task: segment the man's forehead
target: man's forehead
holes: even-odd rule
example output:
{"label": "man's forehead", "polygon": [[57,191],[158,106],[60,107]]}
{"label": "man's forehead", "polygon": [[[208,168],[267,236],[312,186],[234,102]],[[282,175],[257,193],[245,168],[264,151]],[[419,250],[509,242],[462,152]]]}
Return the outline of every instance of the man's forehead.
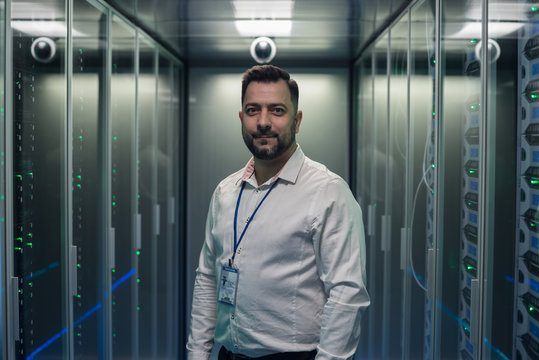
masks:
{"label": "man's forehead", "polygon": [[247,102],[249,97],[255,97],[265,95],[276,95],[280,97],[282,101],[291,101],[291,94],[289,89],[285,81],[281,79],[275,83],[274,81],[268,82],[258,82],[252,81],[247,87],[244,100]]}

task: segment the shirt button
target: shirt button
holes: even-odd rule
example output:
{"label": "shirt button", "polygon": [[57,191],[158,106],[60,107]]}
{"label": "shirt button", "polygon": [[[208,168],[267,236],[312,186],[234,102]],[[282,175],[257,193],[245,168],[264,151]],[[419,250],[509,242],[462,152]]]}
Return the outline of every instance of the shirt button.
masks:
{"label": "shirt button", "polygon": [[235,319],[235,314],[231,314],[231,318],[234,319]]}
{"label": "shirt button", "polygon": [[234,344],[234,348],[237,348],[235,349],[239,348],[239,345],[238,344]]}

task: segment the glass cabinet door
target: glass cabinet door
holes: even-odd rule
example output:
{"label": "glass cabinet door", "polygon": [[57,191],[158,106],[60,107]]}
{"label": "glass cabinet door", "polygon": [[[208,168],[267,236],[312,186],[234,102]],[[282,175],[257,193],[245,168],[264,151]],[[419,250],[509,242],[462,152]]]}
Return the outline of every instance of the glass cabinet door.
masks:
{"label": "glass cabinet door", "polygon": [[32,3],[15,0],[11,2],[11,24],[13,51],[10,61],[13,65],[10,89],[13,101],[9,106],[11,110],[11,123],[7,125],[12,146],[9,150],[10,166],[8,182],[10,209],[7,242],[12,263],[8,263],[8,276],[13,276],[9,293],[16,296],[8,314],[14,317],[12,335],[16,344],[10,343],[9,357],[18,359],[41,358],[66,358],[68,349],[66,337],[62,337],[68,326],[68,288],[64,276],[67,264],[66,209],[64,205],[67,186],[67,178],[64,172],[66,153],[66,99],[65,44],[67,35],[65,13],[65,2],[61,0],[48,0]]}
{"label": "glass cabinet door", "polygon": [[427,250],[433,247],[434,231],[434,167],[434,105],[434,43],[435,39],[434,26],[434,11],[432,2],[422,1],[410,9],[410,81],[409,145],[407,171],[407,184],[406,215],[407,231],[406,268],[407,278],[405,282],[408,303],[404,313],[406,317],[405,334],[407,340],[406,359],[432,359],[432,347],[433,326],[432,321],[433,301],[427,298],[427,278],[434,275],[427,273]]}
{"label": "glass cabinet door", "polygon": [[138,204],[140,230],[138,266],[139,290],[139,298],[138,302],[140,327],[138,339],[139,343],[139,359],[155,359],[156,341],[154,335],[157,331],[154,321],[157,317],[156,310],[156,294],[153,288],[153,279],[157,278],[156,259],[157,250],[154,209],[156,204],[157,181],[155,181],[156,169],[155,162],[156,132],[155,128],[157,83],[157,53],[153,44],[144,37],[140,36],[139,41],[138,129],[139,134],[138,141],[138,168],[139,180],[138,185],[139,189]]}
{"label": "glass cabinet door", "polygon": [[92,5],[85,0],[73,0],[73,43],[72,108],[72,195],[72,230],[73,244],[76,249],[76,287],[73,299],[73,331],[74,355],[76,359],[104,358],[105,354],[100,346],[104,332],[100,331],[100,324],[106,323],[102,306],[105,302],[107,272],[104,251],[106,233],[104,229],[105,221],[104,211],[106,189],[104,184],[96,174],[106,173],[104,159],[105,153],[103,140],[105,136],[107,98],[106,49],[107,16],[105,10]]}
{"label": "glass cabinet door", "polygon": [[436,353],[440,357],[467,359],[475,359],[477,348],[477,332],[479,328],[476,320],[479,313],[474,305],[479,295],[478,269],[479,253],[478,249],[480,180],[479,176],[480,162],[479,136],[482,113],[481,68],[476,46],[481,37],[481,2],[477,0],[448,4],[444,8],[441,39],[443,68],[439,79],[442,83],[441,92],[437,94],[441,105],[438,117],[438,148],[439,154],[435,163],[438,176],[436,193],[437,219],[436,238],[434,247],[437,251],[436,313],[437,321]]}
{"label": "glass cabinet door", "polygon": [[[379,286],[375,280],[376,270],[376,252],[379,248],[374,241],[374,232],[373,215],[374,208],[372,191],[374,174],[371,170],[374,148],[373,133],[374,135],[373,109],[374,99],[373,95],[374,85],[372,48],[356,66],[356,76],[357,82],[356,86],[357,116],[357,158],[356,191],[362,211],[365,228],[366,248],[368,261],[367,266],[367,274],[368,278],[367,285],[371,300],[376,291],[376,287]],[[361,341],[358,351],[359,358],[368,358],[368,349],[374,346],[375,329],[378,323],[369,308],[365,313],[362,333]]]}
{"label": "glass cabinet door", "polygon": [[136,38],[135,30],[114,15],[112,20],[111,31],[112,63],[110,109],[110,129],[109,140],[111,144],[110,166],[111,186],[111,232],[109,240],[111,281],[112,337],[112,350],[114,358],[131,358],[137,345],[136,332],[137,304],[132,300],[136,298],[137,289],[136,266],[137,258],[135,222],[136,218],[137,192],[135,185],[136,168],[135,113],[136,89],[135,60]]}
{"label": "glass cabinet door", "polygon": [[375,328],[374,346],[369,349],[369,358],[383,358],[387,356],[390,326],[390,315],[388,311],[390,304],[390,295],[389,280],[384,270],[388,260],[385,254],[384,238],[386,234],[385,223],[386,175],[387,153],[388,103],[388,36],[386,33],[374,46],[375,55],[374,104],[373,116],[375,120],[374,127],[373,146],[374,150],[371,170],[373,175],[372,182],[372,202],[374,213],[375,230],[374,235],[371,239],[373,245],[377,245],[374,261],[376,265],[375,273],[377,277],[371,282],[377,284],[370,295],[374,298],[369,309],[369,315],[378,319],[378,324]]}
{"label": "glass cabinet door", "polygon": [[408,277],[405,271],[405,261],[406,227],[405,223],[406,173],[406,163],[408,148],[408,25],[408,17],[406,13],[396,23],[390,31],[389,99],[389,124],[387,144],[388,157],[386,175],[386,201],[387,235],[384,258],[385,262],[384,271],[387,276],[384,280],[384,286],[389,287],[389,293],[384,294],[389,298],[388,305],[384,310],[384,314],[387,310],[390,319],[390,326],[387,352],[387,358],[396,358],[401,357],[405,346],[402,325],[405,315],[404,311],[410,300],[405,297],[404,284]]}
{"label": "glass cabinet door", "polygon": [[159,56],[158,96],[157,109],[158,116],[157,121],[157,145],[156,149],[158,196],[157,200],[159,227],[157,239],[158,247],[156,263],[158,276],[155,283],[158,302],[158,357],[165,358],[172,358],[173,343],[177,340],[172,338],[175,333],[174,329],[177,319],[174,315],[174,307],[172,293],[177,278],[172,270],[174,266],[174,253],[173,222],[175,202],[172,190],[173,171],[172,166],[172,144],[169,135],[172,124],[172,98],[173,90],[171,61],[163,56]]}

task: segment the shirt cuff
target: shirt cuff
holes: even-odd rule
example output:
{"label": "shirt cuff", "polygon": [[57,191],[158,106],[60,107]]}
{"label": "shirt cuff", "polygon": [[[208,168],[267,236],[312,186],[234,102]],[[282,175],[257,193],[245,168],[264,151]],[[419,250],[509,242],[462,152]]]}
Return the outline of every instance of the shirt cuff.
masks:
{"label": "shirt cuff", "polygon": [[187,360],[209,360],[211,353],[201,352],[194,352],[188,351],[187,356]]}

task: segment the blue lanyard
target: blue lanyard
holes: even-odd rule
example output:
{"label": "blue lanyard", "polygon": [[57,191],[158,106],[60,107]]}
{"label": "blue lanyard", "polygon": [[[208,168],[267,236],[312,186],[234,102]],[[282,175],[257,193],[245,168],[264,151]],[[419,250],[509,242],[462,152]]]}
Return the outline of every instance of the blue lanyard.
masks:
{"label": "blue lanyard", "polygon": [[278,178],[271,186],[257,206],[252,214],[249,218],[240,236],[239,241],[237,238],[237,219],[238,211],[243,191],[245,187],[246,182],[244,181],[241,188],[238,198],[235,211],[234,220],[234,252],[232,257],[229,261],[229,265],[231,266],[235,258],[236,252],[242,240],[247,229],[258,210],[264,201],[275,186],[278,180]]}

